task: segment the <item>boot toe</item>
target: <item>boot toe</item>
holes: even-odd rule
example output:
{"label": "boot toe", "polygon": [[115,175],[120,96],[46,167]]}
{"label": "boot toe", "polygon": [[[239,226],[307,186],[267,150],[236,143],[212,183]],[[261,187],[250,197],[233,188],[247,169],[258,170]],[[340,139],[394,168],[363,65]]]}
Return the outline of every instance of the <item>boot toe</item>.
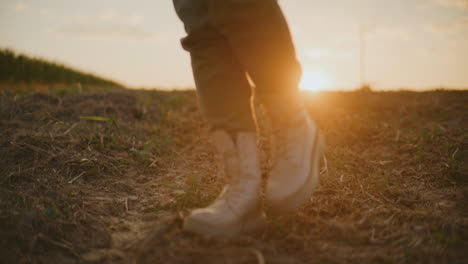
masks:
{"label": "boot toe", "polygon": [[219,214],[217,214],[208,208],[194,210],[189,216],[185,218],[183,226],[184,230],[192,232],[200,235],[222,239],[233,237],[235,235],[240,232],[239,228],[233,223],[226,222]]}
{"label": "boot toe", "polygon": [[185,218],[183,228],[188,231],[201,235],[219,239],[232,239],[240,234],[254,231],[259,229],[264,225],[265,215],[260,212],[249,216],[243,217],[234,222],[230,221],[226,218],[207,208],[194,210],[189,216]]}

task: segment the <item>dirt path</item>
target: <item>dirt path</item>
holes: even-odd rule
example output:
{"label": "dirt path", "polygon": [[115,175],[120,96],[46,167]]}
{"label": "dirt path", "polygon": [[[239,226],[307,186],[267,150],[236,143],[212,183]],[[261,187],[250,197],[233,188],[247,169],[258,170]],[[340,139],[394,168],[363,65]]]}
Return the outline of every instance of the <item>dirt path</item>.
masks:
{"label": "dirt path", "polygon": [[294,214],[275,219],[270,218],[264,231],[229,242],[214,241],[183,232],[180,227],[182,218],[190,209],[206,205],[216,196],[222,185],[217,179],[212,153],[203,136],[203,124],[197,110],[195,95],[190,92],[160,92],[126,91],[106,94],[77,94],[62,97],[36,94],[18,98],[0,96],[0,162],[0,263],[419,263],[462,263],[467,259],[468,231],[466,134],[468,92],[331,93],[305,96],[311,114],[327,136],[328,148],[320,186],[310,202]]}

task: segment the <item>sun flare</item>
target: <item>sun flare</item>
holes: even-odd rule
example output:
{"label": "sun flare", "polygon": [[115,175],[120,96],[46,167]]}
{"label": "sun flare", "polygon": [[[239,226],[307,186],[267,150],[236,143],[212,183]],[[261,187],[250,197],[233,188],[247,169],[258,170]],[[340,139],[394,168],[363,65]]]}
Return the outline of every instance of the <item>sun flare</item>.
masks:
{"label": "sun flare", "polygon": [[326,73],[316,69],[306,69],[303,71],[303,75],[301,81],[299,85],[301,90],[312,91],[318,91],[323,90],[328,88],[330,81]]}

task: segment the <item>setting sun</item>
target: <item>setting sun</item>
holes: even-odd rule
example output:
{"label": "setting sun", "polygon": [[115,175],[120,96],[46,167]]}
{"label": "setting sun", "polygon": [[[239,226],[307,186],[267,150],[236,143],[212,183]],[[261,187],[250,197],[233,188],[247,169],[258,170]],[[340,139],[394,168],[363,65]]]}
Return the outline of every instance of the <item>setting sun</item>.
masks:
{"label": "setting sun", "polygon": [[322,90],[327,89],[330,81],[329,80],[328,75],[323,72],[319,70],[315,69],[304,69],[303,75],[299,86],[300,86],[301,90],[314,91],[318,91]]}

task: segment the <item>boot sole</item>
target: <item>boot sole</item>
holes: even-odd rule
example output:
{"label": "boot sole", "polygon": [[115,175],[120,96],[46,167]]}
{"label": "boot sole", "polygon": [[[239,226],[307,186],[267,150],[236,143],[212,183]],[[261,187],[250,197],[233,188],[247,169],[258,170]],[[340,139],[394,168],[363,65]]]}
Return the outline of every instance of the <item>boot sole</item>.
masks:
{"label": "boot sole", "polygon": [[266,200],[266,210],[269,215],[279,215],[288,213],[298,208],[299,207],[310,198],[318,182],[320,165],[320,160],[323,154],[325,147],[325,142],[322,134],[317,130],[316,138],[311,151],[311,168],[307,180],[301,188],[288,197],[280,201],[276,201]]}
{"label": "boot sole", "polygon": [[242,234],[243,234],[255,231],[261,228],[265,225],[265,217],[263,213],[237,223],[230,224],[224,225],[215,225],[195,220],[188,217],[184,220],[184,224],[183,226],[184,230],[192,232],[201,235],[217,239],[227,240],[232,239]]}

